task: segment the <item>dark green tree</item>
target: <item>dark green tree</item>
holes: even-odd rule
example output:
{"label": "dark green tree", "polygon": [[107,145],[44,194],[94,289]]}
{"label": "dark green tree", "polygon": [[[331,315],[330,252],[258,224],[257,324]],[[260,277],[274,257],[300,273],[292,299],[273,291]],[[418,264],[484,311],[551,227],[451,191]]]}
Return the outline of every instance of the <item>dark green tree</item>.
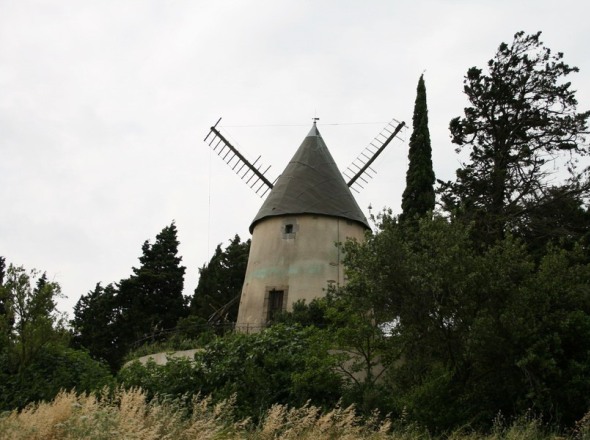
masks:
{"label": "dark green tree", "polygon": [[4,283],[4,279],[6,271],[5,258],[0,256],[0,350],[8,344],[8,336],[11,330],[13,323],[11,319],[7,314],[8,310],[8,301],[7,292],[2,289]]}
{"label": "dark green tree", "polygon": [[571,250],[576,243],[581,243],[586,250],[590,262],[590,209],[581,196],[585,192],[569,185],[549,188],[542,199],[528,202],[524,204],[524,215],[517,220],[515,234],[524,239],[532,253],[538,257],[543,257],[547,244],[552,243]]}
{"label": "dark green tree", "polygon": [[3,285],[0,286],[0,297],[5,300],[6,312],[0,319],[3,333],[3,340],[0,346],[0,410],[9,410],[23,407],[32,402],[42,399],[50,400],[62,389],[74,389],[88,391],[108,384],[112,379],[105,366],[92,360],[86,352],[68,349],[68,335],[65,330],[63,320],[56,308],[56,300],[60,293],[60,287],[58,283],[48,280],[47,276],[35,270],[28,271],[23,268],[10,265],[7,270]]}
{"label": "dark green tree", "polygon": [[15,374],[6,358],[2,359],[0,354],[0,410],[4,411],[23,408],[33,402],[52,400],[61,390],[75,390],[80,393],[103,390],[105,386],[114,385],[114,379],[106,365],[93,359],[85,350],[75,350],[59,344],[48,344],[41,348],[28,366],[19,374]]}
{"label": "dark green tree", "polygon": [[[526,208],[547,196],[548,177],[558,171],[559,159],[565,163],[573,179],[569,185],[574,188],[581,176],[575,165],[577,157],[588,154],[585,136],[588,132],[587,122],[590,112],[576,112],[577,101],[570,82],[565,82],[565,77],[579,70],[564,63],[562,53],[554,53],[540,41],[540,32],[530,36],[518,31],[511,44],[502,43],[493,59],[488,62],[487,73],[476,67],[469,68],[464,81],[464,91],[471,105],[464,110],[465,116],[454,118],[450,123],[451,140],[458,145],[457,151],[469,148],[469,161],[457,171],[457,180],[442,185],[442,201],[445,209],[476,223],[476,233],[487,243],[503,238],[506,232],[514,228],[514,223],[526,214]],[[588,190],[584,184],[579,190]]]}
{"label": "dark green tree", "polygon": [[48,281],[46,275],[34,270],[27,272],[22,266],[18,267],[11,264],[8,268],[3,286],[0,295],[4,300],[6,308],[5,316],[6,322],[12,323],[7,330],[11,350],[17,360],[19,371],[27,367],[34,358],[36,354],[44,345],[64,339],[65,335],[62,319],[56,309],[56,299],[62,294],[58,283]]}
{"label": "dark green tree", "polygon": [[236,322],[241,291],[244,281],[250,246],[250,240],[242,242],[237,233],[224,250],[218,245],[213,256],[208,264],[199,269],[200,276],[198,285],[191,300],[190,308],[192,314],[214,323],[231,322]]}
{"label": "dark green tree", "polygon": [[118,291],[116,303],[120,310],[119,324],[126,340],[125,344],[133,344],[139,341],[157,337],[159,333],[174,328],[179,318],[186,316],[187,312],[183,293],[185,267],[180,265],[181,258],[178,254],[177,226],[173,223],[160,231],[153,245],[146,241],[142,247],[142,255],[139,259],[141,264],[139,268],[133,268],[133,273],[129,278],[121,280],[118,286]]}
{"label": "dark green tree", "polygon": [[3,284],[5,273],[6,268],[5,261],[5,257],[0,256],[0,286],[4,285]]}
{"label": "dark green tree", "polygon": [[487,427],[499,411],[506,416],[516,416],[530,409],[557,424],[570,425],[584,414],[590,404],[590,341],[590,269],[581,246],[574,244],[571,250],[552,247],[536,262],[525,244],[510,236],[482,249],[474,241],[472,232],[460,222],[437,218],[420,220],[416,228],[408,228],[390,217],[382,220],[381,229],[364,243],[348,243],[345,248],[349,282],[346,292],[375,311],[366,315],[372,322],[386,324],[390,335],[379,353],[390,367],[387,373],[388,394],[394,398],[394,407],[434,430],[444,430],[467,424]]}
{"label": "dark green tree", "polygon": [[117,288],[111,284],[103,287],[98,283],[94,289],[79,299],[74,308],[74,317],[71,323],[73,331],[72,345],[76,348],[85,348],[94,359],[107,361],[113,371],[117,370],[125,353],[126,347],[122,345],[121,332],[125,331],[120,322],[121,309],[117,304]]}
{"label": "dark green tree", "polygon": [[74,309],[74,318],[71,323],[74,330],[73,347],[83,347],[89,350],[93,357],[107,361],[113,370],[118,370],[124,357],[134,345],[165,339],[168,332],[174,329],[179,320],[187,315],[188,311],[183,293],[185,267],[181,265],[181,258],[178,254],[177,226],[173,223],[161,231],[152,245],[148,240],[144,242],[139,260],[141,264],[139,268],[133,268],[133,274],[128,278],[121,280],[115,287],[111,284],[104,288],[99,283],[94,290],[81,297]]}
{"label": "dark green tree", "polygon": [[428,123],[428,114],[426,94],[426,90],[423,75],[421,75],[418,83],[413,118],[413,130],[409,144],[409,163],[406,178],[406,187],[402,196],[402,211],[401,219],[405,220],[420,217],[433,210],[435,205],[435,193],[434,188],[435,176],[433,171],[431,145]]}

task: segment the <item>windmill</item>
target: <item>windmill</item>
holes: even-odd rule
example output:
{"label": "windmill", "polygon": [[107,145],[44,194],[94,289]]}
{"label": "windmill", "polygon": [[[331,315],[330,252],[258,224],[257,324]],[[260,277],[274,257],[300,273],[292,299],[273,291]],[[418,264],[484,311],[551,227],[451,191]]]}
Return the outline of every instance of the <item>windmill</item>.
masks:
{"label": "windmill", "polygon": [[365,231],[370,229],[367,219],[355,200],[351,190],[358,192],[377,173],[371,166],[375,160],[398,135],[405,123],[394,120],[390,121],[342,174],[338,168],[317,128],[317,117],[313,121],[313,126],[281,175],[272,183],[265,175],[271,166],[264,169],[259,158],[251,162],[236,149],[217,128],[221,118],[210,129],[205,141],[256,194],[266,198],[250,226],[252,238],[247,268],[241,295],[236,328],[245,332],[256,331],[265,326],[279,312],[291,309],[292,304],[300,300],[310,301],[324,295],[328,285],[340,285],[345,282],[340,247],[335,245],[351,238],[363,241]]}

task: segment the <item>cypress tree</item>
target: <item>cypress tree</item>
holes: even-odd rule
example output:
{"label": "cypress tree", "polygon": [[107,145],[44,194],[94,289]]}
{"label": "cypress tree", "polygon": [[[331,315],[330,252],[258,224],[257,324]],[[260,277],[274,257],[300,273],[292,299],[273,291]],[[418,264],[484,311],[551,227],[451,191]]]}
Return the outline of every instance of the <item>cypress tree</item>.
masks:
{"label": "cypress tree", "polygon": [[70,321],[73,332],[71,344],[76,349],[85,348],[93,358],[108,362],[113,372],[117,371],[128,348],[125,344],[125,336],[128,332],[126,328],[118,322],[120,318],[121,308],[117,302],[118,290],[112,283],[103,288],[99,282],[94,289],[79,299],[74,308],[74,319]]}
{"label": "cypress tree", "polygon": [[236,234],[226,249],[222,250],[221,245],[217,246],[215,253],[208,264],[199,269],[199,282],[190,303],[191,314],[198,316],[206,320],[210,319],[214,313],[217,314],[216,321],[227,320],[234,323],[237,318],[239,298],[243,284],[249,255],[250,239],[242,243],[240,237]]}
{"label": "cypress tree", "polygon": [[428,115],[425,82],[421,74],[418,84],[413,117],[413,130],[409,144],[409,164],[406,176],[406,187],[402,196],[402,220],[410,220],[423,215],[434,209],[435,201],[434,183],[435,177],[432,165],[430,136],[428,126]]}
{"label": "cypress tree", "polygon": [[189,312],[184,303],[183,291],[185,267],[180,265],[182,259],[178,254],[178,243],[176,225],[172,223],[161,231],[156,237],[155,243],[151,244],[147,241],[143,244],[142,249],[143,254],[139,259],[141,266],[133,269],[133,273],[129,278],[121,280],[118,286],[117,304],[121,309],[121,323],[130,342],[134,342],[149,335],[153,335],[163,330],[169,330],[174,328],[179,318],[186,316]]}

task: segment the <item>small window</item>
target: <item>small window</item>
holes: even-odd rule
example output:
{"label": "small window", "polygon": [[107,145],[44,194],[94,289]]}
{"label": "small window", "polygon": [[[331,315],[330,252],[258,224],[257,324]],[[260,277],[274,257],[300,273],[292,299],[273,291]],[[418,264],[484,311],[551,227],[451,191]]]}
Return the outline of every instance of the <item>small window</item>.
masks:
{"label": "small window", "polygon": [[296,235],[299,230],[299,226],[295,218],[288,218],[284,219],[281,225],[281,230],[282,238],[292,240],[296,238]]}
{"label": "small window", "polygon": [[276,315],[283,311],[284,290],[276,290],[272,289],[274,290],[269,291],[268,308],[268,320],[271,321],[276,317]]}

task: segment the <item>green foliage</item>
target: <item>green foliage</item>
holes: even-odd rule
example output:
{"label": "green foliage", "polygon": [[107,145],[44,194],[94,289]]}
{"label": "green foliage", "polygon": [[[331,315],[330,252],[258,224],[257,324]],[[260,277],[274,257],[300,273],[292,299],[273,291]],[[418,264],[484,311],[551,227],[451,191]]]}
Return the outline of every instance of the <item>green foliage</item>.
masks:
{"label": "green foliage", "polygon": [[511,340],[518,355],[515,362],[521,374],[527,404],[536,411],[552,417],[565,424],[571,424],[583,414],[590,406],[590,266],[579,248],[569,251],[552,247],[541,261],[538,271],[524,285],[521,294],[512,299],[509,310],[514,312],[506,317],[505,326],[510,332]]}
{"label": "green foliage", "polygon": [[60,286],[55,282],[48,282],[45,274],[41,274],[35,270],[28,272],[22,267],[17,267],[11,264],[7,269],[5,282],[0,288],[0,293],[5,309],[2,320],[2,325],[7,333],[8,341],[8,349],[12,355],[16,356],[19,369],[25,368],[32,360],[40,349],[48,343],[64,339],[65,333],[62,326],[62,321],[55,308],[55,300],[60,294]]}
{"label": "green foliage", "polygon": [[182,398],[193,395],[197,395],[203,386],[204,378],[202,370],[192,359],[169,357],[167,363],[163,365],[158,365],[152,359],[143,364],[136,360],[122,368],[118,373],[117,380],[127,388],[138,387],[146,391],[149,398],[152,399],[157,396],[164,399],[169,398]]}
{"label": "green foliage", "polygon": [[313,299],[307,306],[303,301],[295,303],[291,312],[284,312],[277,316],[275,323],[319,327],[326,340],[330,341],[328,346],[334,362],[334,369],[342,377],[342,399],[345,404],[354,404],[363,415],[370,415],[375,409],[386,412],[391,409],[387,393],[380,384],[380,378],[387,369],[389,360],[384,349],[387,345],[386,329],[383,322],[378,322],[372,305],[367,301],[362,291],[356,289],[359,287],[350,285],[344,288],[330,290],[326,297]]}
{"label": "green foliage", "polygon": [[168,353],[178,351],[194,349],[203,345],[201,341],[189,339],[178,339],[170,338],[170,339],[142,345],[129,351],[124,358],[124,364],[134,361],[141,357],[165,352]]}
{"label": "green foliage", "polygon": [[326,317],[329,323],[327,331],[331,341],[331,346],[338,360],[337,370],[346,381],[344,400],[348,404],[356,404],[361,412],[367,415],[376,410],[387,412],[391,410],[386,401],[386,394],[380,385],[380,379],[389,365],[389,360],[383,354],[388,343],[383,325],[379,320],[379,315],[368,301],[364,301],[362,293],[356,289],[356,285],[350,285],[328,295],[326,299]]}
{"label": "green foliage", "polygon": [[224,251],[219,244],[208,264],[199,269],[200,276],[198,285],[191,300],[190,306],[191,314],[220,325],[229,322],[235,322],[237,318],[239,299],[244,280],[250,247],[250,240],[242,242],[236,234]]}
{"label": "green foliage", "polygon": [[6,268],[6,264],[5,257],[0,256],[0,286],[2,286],[4,282],[5,272]]}
{"label": "green foliage", "polygon": [[6,263],[4,257],[0,257],[0,351],[8,347],[14,321],[12,314],[9,314],[10,301],[9,292],[3,288],[5,275],[6,275]]}
{"label": "green foliage", "polygon": [[126,348],[123,344],[119,335],[124,330],[118,322],[120,310],[117,304],[117,288],[110,284],[103,288],[98,282],[94,290],[83,296],[79,299],[74,308],[74,318],[71,322],[73,332],[72,345],[78,348],[83,347],[89,351],[94,358],[106,361],[111,367],[114,372],[117,368]]}
{"label": "green foliage", "polygon": [[61,390],[74,390],[81,393],[95,391],[114,384],[114,380],[107,366],[94,360],[84,351],[71,349],[58,345],[47,345],[38,351],[29,364],[17,373],[14,369],[14,365],[6,354],[0,358],[0,410],[10,410],[14,408],[22,408],[32,402],[52,400]]}
{"label": "green foliage", "polygon": [[[6,274],[6,264],[5,257],[0,256],[0,287],[2,287],[4,283],[4,279]],[[6,309],[5,309],[3,300],[4,299],[0,300],[0,314],[2,314],[6,313]]]}
{"label": "green foliage", "polygon": [[438,218],[421,220],[417,228],[409,228],[388,217],[383,217],[379,232],[362,244],[349,242],[346,247],[350,282],[346,292],[376,312],[367,316],[376,323],[389,322],[390,335],[381,349],[388,365],[387,382],[399,411],[405,408],[411,418],[432,429],[450,429],[466,422],[475,426],[487,426],[498,411],[508,415],[519,414],[531,409],[558,424],[570,424],[583,415],[590,405],[590,340],[588,334],[590,323],[590,269],[582,248],[566,249],[550,248],[537,266],[524,244],[509,236],[483,251],[472,240],[470,231],[460,223]]}
{"label": "green foliage", "polygon": [[[489,61],[486,73],[475,67],[468,70],[464,90],[470,102],[464,117],[452,119],[450,126],[453,142],[470,152],[469,160],[457,173],[457,182],[443,184],[442,199],[445,209],[453,213],[455,219],[473,225],[469,238],[460,245],[464,259],[447,265],[448,274],[440,272],[437,278],[445,281],[454,271],[453,266],[466,268],[464,276],[446,282],[439,295],[432,284],[426,290],[445,301],[433,311],[402,293],[409,305],[427,311],[422,319],[428,323],[429,314],[441,316],[447,323],[440,343],[453,356],[441,357],[442,351],[433,351],[435,362],[445,373],[432,375],[428,368],[417,378],[411,362],[396,371],[398,383],[419,384],[420,389],[443,378],[448,378],[449,401],[457,401],[470,410],[460,417],[475,423],[485,423],[499,410],[509,415],[530,408],[559,424],[570,424],[589,408],[588,387],[589,376],[587,335],[590,316],[589,298],[588,245],[590,218],[587,203],[590,181],[576,166],[578,159],[589,154],[586,139],[589,112],[577,112],[575,92],[565,78],[579,69],[564,64],[562,53],[552,53],[540,40],[540,33],[529,35],[519,31],[510,45],[502,43],[493,59]],[[560,170],[558,165],[565,165],[570,177],[555,187],[548,183]],[[431,251],[437,262],[445,251],[433,241],[436,248]],[[426,366],[426,358],[415,363]],[[432,413],[420,417],[434,417]]]}
{"label": "green foliage", "polygon": [[576,157],[589,154],[584,135],[588,132],[587,123],[590,112],[577,113],[575,92],[564,78],[579,70],[564,63],[562,53],[552,53],[540,40],[540,32],[531,36],[518,31],[510,45],[502,42],[493,60],[488,61],[487,74],[475,66],[468,70],[463,89],[471,105],[465,109],[465,116],[453,119],[450,124],[452,139],[459,149],[469,148],[471,158],[457,173],[457,181],[444,183],[442,200],[445,208],[475,223],[479,239],[489,243],[502,238],[507,231],[514,230],[514,222],[526,216],[527,212],[523,206],[546,198],[547,177],[557,172],[556,159],[568,155],[567,167],[572,179],[568,185],[569,191],[588,192],[587,184],[579,186],[581,175],[576,172]]}
{"label": "green foliage", "polygon": [[174,332],[170,339],[173,344],[177,341],[188,340],[198,341],[199,342],[198,346],[208,342],[215,336],[214,327],[203,318],[195,315],[190,315],[179,320]]}
{"label": "green foliage", "polygon": [[276,314],[273,320],[273,324],[298,325],[303,326],[301,327],[313,326],[320,328],[325,328],[330,324],[326,316],[326,308],[327,304],[325,299],[321,298],[316,298],[306,305],[305,300],[299,300],[292,304],[292,310],[288,312],[286,311]]}
{"label": "green foliage", "polygon": [[202,318],[190,314],[188,317],[180,318],[174,331],[170,333],[166,339],[144,344],[131,350],[125,357],[126,361],[131,361],[140,357],[152,354],[164,352],[170,352],[182,350],[188,350],[203,347],[212,341],[216,336],[215,328],[213,327]]}
{"label": "green foliage", "polygon": [[408,156],[409,164],[406,176],[406,187],[402,196],[402,219],[412,220],[416,217],[420,217],[433,210],[435,205],[435,196],[434,187],[435,177],[433,169],[430,137],[428,125],[428,114],[425,83],[422,74],[418,83],[413,118],[413,131],[409,143],[409,151]]}
{"label": "green foliage", "polygon": [[57,312],[55,301],[60,292],[60,286],[55,282],[48,281],[46,275],[35,270],[27,271],[23,268],[9,265],[4,281],[0,288],[0,296],[5,307],[4,312],[0,317],[0,322],[6,332],[4,342],[0,347],[0,409],[5,410],[22,407],[34,401],[53,399],[61,389],[71,389],[75,388],[79,391],[90,391],[111,383],[112,377],[105,366],[91,359],[86,352],[73,350],[66,347],[68,341],[61,317]]}
{"label": "green foliage", "polygon": [[178,255],[177,227],[173,223],[160,231],[153,245],[146,241],[142,247],[141,266],[133,269],[133,274],[128,278],[121,280],[117,287],[110,284],[103,288],[99,282],[94,290],[81,297],[74,309],[74,318],[71,322],[74,332],[73,346],[86,348],[94,358],[107,361],[113,371],[118,370],[127,352],[135,345],[165,339],[168,332],[174,329],[179,319],[185,317],[188,312],[182,292],[184,281],[185,267],[180,265],[181,259]]}
{"label": "green foliage", "polygon": [[[250,241],[244,242],[236,235],[225,250],[218,246],[210,262],[200,269],[199,283],[190,302],[190,316],[179,316],[175,326],[160,334],[153,334],[153,337],[143,338],[141,346],[134,348],[127,358],[136,356],[140,353],[148,354],[156,351],[167,351],[199,347],[213,339],[215,334],[233,330],[232,323],[236,320],[240,293],[245,273],[249,250]],[[126,331],[125,315],[130,315],[132,311],[126,311],[123,307],[122,316],[117,326],[120,332]],[[124,291],[127,280],[123,280],[120,286],[120,292]],[[116,301],[125,300],[125,295],[120,294]],[[116,342],[116,335],[112,334],[111,340]],[[162,272],[163,280],[167,273]],[[93,310],[94,306],[87,309]],[[142,317],[139,322],[144,322]]]}
{"label": "green foliage", "polygon": [[526,216],[518,221],[515,233],[524,240],[531,251],[538,258],[542,257],[547,245],[551,243],[571,250],[578,241],[587,249],[587,256],[590,257],[590,214],[587,203],[583,202],[584,189],[573,189],[566,185],[559,187],[549,188],[544,198],[538,201],[529,202],[524,205]]}
{"label": "green foliage", "polygon": [[159,331],[174,329],[179,318],[186,316],[187,312],[182,292],[183,291],[185,267],[180,265],[181,259],[178,255],[178,245],[176,225],[172,223],[161,231],[152,245],[147,240],[142,247],[142,255],[139,259],[141,264],[140,268],[133,268],[133,273],[129,278],[121,280],[118,286],[117,305],[121,308],[120,325],[125,329],[126,343],[130,344],[149,337],[155,336]]}
{"label": "green foliage", "polygon": [[254,415],[276,403],[302,404],[309,399],[318,404],[328,403],[339,396],[339,378],[332,372],[328,346],[322,339],[317,330],[311,327],[301,328],[277,325],[258,333],[249,335],[237,333],[225,338],[218,338],[196,357],[206,371],[210,372],[205,390],[225,399],[236,393],[238,404],[250,414]]}
{"label": "green foliage", "polygon": [[195,355],[194,361],[183,359],[170,359],[166,365],[159,366],[152,362],[143,366],[137,362],[120,370],[119,379],[125,386],[141,386],[153,395],[160,394],[176,397],[193,394],[211,395],[217,400],[229,399],[235,396],[238,415],[257,418],[275,403],[288,403],[294,405],[301,405],[308,401],[322,405],[334,404],[340,396],[341,378],[333,371],[334,359],[328,352],[329,345],[321,332],[314,328],[289,327],[282,325],[276,325],[259,333],[251,334],[235,333],[216,338]]}
{"label": "green foliage", "polygon": [[[316,421],[318,412],[306,402],[328,408],[352,402],[366,418],[376,409],[398,414],[401,439],[429,432],[462,439],[461,430],[484,429],[493,438],[550,438],[545,421],[556,427],[575,427],[576,438],[586,438],[590,427],[590,212],[587,205],[590,179],[576,168],[576,159],[589,153],[585,138],[590,112],[577,112],[575,93],[565,78],[576,71],[540,42],[540,33],[528,36],[519,31],[510,45],[502,43],[485,71],[474,67],[467,72],[464,90],[470,102],[463,116],[450,121],[453,142],[470,153],[468,162],[457,172],[457,181],[442,183],[442,201],[449,218],[424,215],[434,209],[433,176],[424,77],[418,83],[401,220],[386,212],[379,218],[378,231],[363,242],[349,241],[344,246],[347,285],[332,290],[323,298],[294,304],[291,312],[277,315],[272,326],[256,334],[233,333],[217,336],[210,326],[235,322],[250,246],[236,235],[225,250],[218,246],[209,263],[200,269],[200,281],[190,304],[190,315],[182,295],[185,268],[180,265],[176,225],[164,228],[153,245],[144,242],[139,269],[116,285],[98,286],[78,301],[73,318],[73,347],[86,347],[94,358],[106,360],[115,371],[126,354],[139,340],[142,350],[166,350],[202,347],[192,359],[172,358],[164,365],[132,363],[119,371],[118,380],[127,387],[143,387],[150,398],[183,406],[199,393],[215,402],[235,402],[235,416],[265,423],[260,436],[296,431],[273,422],[288,423],[288,416]],[[0,409],[21,408],[33,401],[52,399],[60,388],[91,391],[113,382],[103,363],[94,361],[87,352],[65,348],[66,333],[54,306],[60,287],[37,272],[7,265],[0,256]],[[570,177],[556,186],[548,185],[561,159]],[[356,415],[336,407],[330,415],[347,414],[347,430],[359,425]],[[186,422],[191,407],[178,410]],[[276,405],[305,406],[290,411]]]}

